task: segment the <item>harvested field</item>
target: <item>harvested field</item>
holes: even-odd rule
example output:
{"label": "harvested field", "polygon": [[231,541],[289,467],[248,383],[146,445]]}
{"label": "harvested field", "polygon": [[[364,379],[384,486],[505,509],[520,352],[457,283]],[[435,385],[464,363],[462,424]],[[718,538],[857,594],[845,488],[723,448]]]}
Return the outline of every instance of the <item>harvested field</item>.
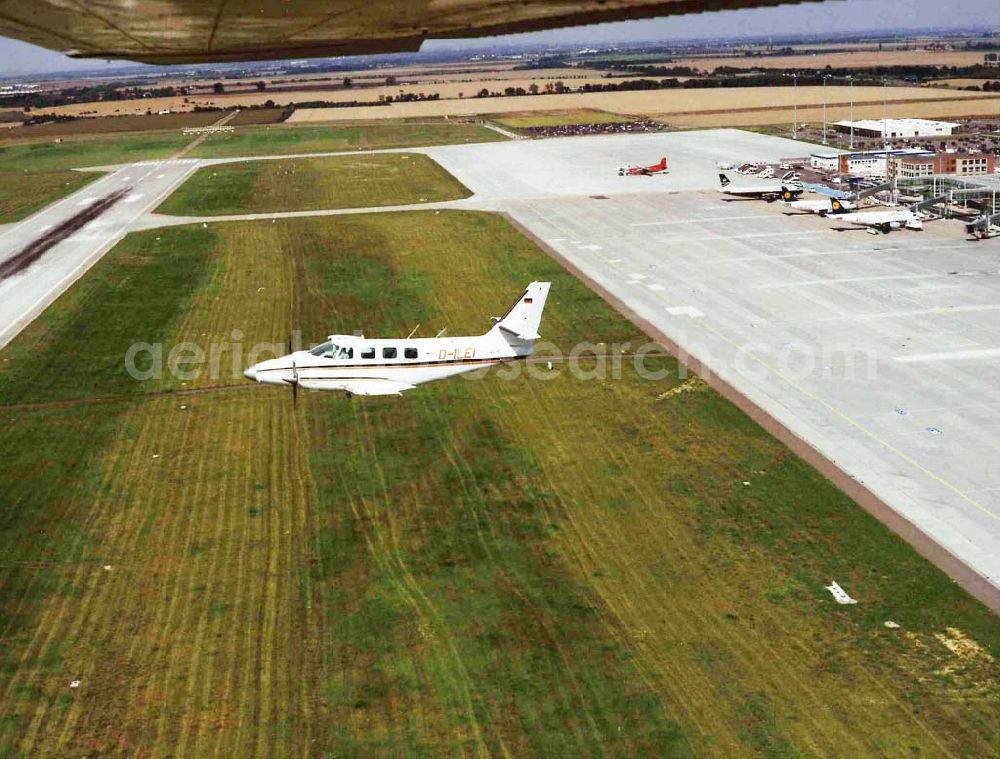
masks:
{"label": "harvested field", "polygon": [[661,65],[672,66],[689,66],[709,72],[720,66],[729,66],[743,68],[755,67],[788,69],[797,68],[824,68],[828,66],[835,68],[924,65],[945,66],[967,66],[982,63],[984,54],[980,51],[889,50],[867,50],[855,52],[823,52],[812,54],[781,56],[720,57],[710,58],[679,58]]}
{"label": "harvested field", "polygon": [[[281,125],[241,128],[230,134],[211,135],[189,155],[197,157],[221,157],[356,150],[497,141],[507,139],[494,131],[475,124],[434,119],[387,123],[383,121],[359,121],[334,127],[326,127]],[[366,109],[370,112],[380,109]]]}
{"label": "harvested field", "polygon": [[257,108],[253,109],[242,109],[226,124],[236,127],[240,126],[270,124],[275,124],[280,122],[284,119],[285,109],[279,108]]}
{"label": "harvested field", "polygon": [[27,217],[49,204],[76,191],[100,176],[96,173],[87,173],[71,171],[1,171],[0,176],[0,223],[14,222]]}
{"label": "harvested field", "polygon": [[27,139],[128,132],[144,132],[178,130],[188,127],[208,126],[214,123],[226,114],[218,112],[194,112],[157,115],[98,117],[84,117],[73,121],[53,122],[19,127],[6,131],[0,132],[0,139],[4,140]]}
{"label": "harvested field", "polygon": [[507,113],[488,117],[493,121],[503,126],[511,128],[526,128],[544,126],[554,126],[578,124],[617,123],[623,123],[631,121],[632,117],[591,109],[571,109],[565,110],[534,112],[529,111]]}
{"label": "harvested field", "polygon": [[[924,85],[926,87],[955,87],[953,88],[975,86],[980,87],[984,84],[996,80],[984,79],[962,78],[945,79],[935,80]],[[999,74],[997,78],[1000,78]]]}
{"label": "harvested field", "polygon": [[[212,93],[101,103],[85,103],[37,109],[37,113],[76,115],[95,112],[99,115],[132,114],[145,114],[147,109],[155,111],[169,108],[174,111],[190,111],[196,106],[229,109],[245,106],[262,106],[270,100],[279,106],[295,103],[314,101],[345,102],[375,102],[381,98],[396,97],[401,94],[437,93],[442,99],[472,98],[483,88],[501,93],[508,87],[528,89],[534,82],[540,88],[553,79],[536,75],[532,72],[511,72],[512,76],[482,79],[474,77],[412,83],[401,82],[391,86],[345,87],[325,85],[307,89],[294,89],[283,91],[279,88],[262,91],[255,90],[217,94]],[[594,72],[576,71],[571,85],[577,86],[587,83],[608,83],[607,79]]]}
{"label": "harvested field", "polygon": [[[722,111],[738,111],[749,108],[790,108],[797,96],[800,108],[810,105],[822,105],[823,87],[799,87],[797,95],[790,86],[777,88],[725,88],[702,90],[667,90],[593,93],[473,99],[430,102],[394,103],[389,106],[365,108],[323,108],[298,110],[290,118],[289,123],[301,123],[357,119],[412,118],[449,115],[454,116],[534,111],[571,110],[589,108],[627,115],[646,115]],[[983,93],[963,92],[943,89],[938,91],[920,87],[892,88],[890,100],[939,99],[959,101],[967,97],[983,97]],[[855,103],[882,104],[882,89],[878,87],[855,87]],[[849,87],[831,87],[826,92],[830,103],[849,102]]]}
{"label": "harvested field", "polygon": [[392,153],[385,154],[229,163],[202,168],[193,175],[156,210],[160,213],[195,216],[304,210],[311,209],[365,207],[451,200],[470,196],[469,191],[431,159],[421,154]]}
{"label": "harvested field", "polygon": [[[42,406],[0,410],[0,602],[3,614],[0,744],[4,753],[25,755],[136,754],[152,756],[538,755],[990,755],[996,734],[998,628],[992,615],[709,388],[665,394],[684,384],[672,359],[649,359],[665,378],[644,381],[627,364],[620,379],[578,379],[564,369],[504,380],[501,372],[426,386],[401,399],[357,399],[305,393],[295,409],[286,391],[256,387],[180,397],[140,397],[146,391],[236,383],[249,357],[234,347],[283,340],[297,326],[308,342],[336,330],[388,334],[480,331],[530,278],[554,282],[542,334],[561,347],[643,340],[639,332],[495,215],[442,211],[162,229],[129,237],[0,354],[0,398]],[[122,356],[134,341],[227,345],[219,375],[137,382],[123,373]],[[861,604],[839,607],[822,587],[832,577],[865,593]],[[58,405],[71,398],[124,395],[132,400],[96,405]]]}
{"label": "harvested field", "polygon": [[[980,94],[978,98],[974,97],[951,101],[943,100],[921,103],[898,103],[889,105],[889,118],[902,118],[907,117],[941,119],[981,116],[1000,117],[1000,96]],[[656,119],[673,126],[692,127],[735,126],[751,126],[792,123],[794,116],[793,109],[787,107],[762,110],[749,110],[740,112],[691,114],[666,113],[654,115]],[[800,107],[796,110],[799,123],[822,124],[823,107]],[[854,119],[882,118],[884,107],[880,104],[854,105]],[[849,104],[830,104],[827,110],[827,118],[831,122],[850,118],[851,109]],[[963,93],[973,95],[977,93]]]}

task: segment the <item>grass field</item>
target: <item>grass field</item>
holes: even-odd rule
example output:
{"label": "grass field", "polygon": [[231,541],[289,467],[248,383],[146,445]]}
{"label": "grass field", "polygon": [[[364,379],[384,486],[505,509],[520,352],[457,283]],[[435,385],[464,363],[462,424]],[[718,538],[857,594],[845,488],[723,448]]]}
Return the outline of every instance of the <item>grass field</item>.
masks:
{"label": "grass field", "polygon": [[621,123],[632,121],[632,117],[625,116],[600,110],[582,108],[562,110],[535,112],[528,111],[499,114],[489,116],[492,120],[503,126],[511,128],[523,128],[545,126],[554,126],[578,124]]}
{"label": "grass field", "polygon": [[26,170],[33,171],[54,171],[71,168],[105,165],[152,159],[167,158],[192,141],[192,137],[177,132],[127,135],[110,135],[98,137],[66,139],[58,142],[53,140],[22,142],[0,143],[0,171]]}
{"label": "grass field", "polygon": [[[400,399],[356,399],[305,393],[295,409],[286,391],[254,386],[171,397],[138,394],[239,383],[252,344],[279,341],[299,327],[308,343],[336,331],[390,334],[480,331],[531,278],[554,282],[541,333],[565,350],[581,341],[642,343],[639,332],[495,215],[414,212],[160,229],[130,236],[0,353],[0,399],[36,407],[0,410],[0,668],[0,753],[36,756],[123,753],[150,756],[540,755],[988,756],[996,742],[1000,631],[993,616],[713,391],[675,372],[654,383],[625,368],[620,379],[578,379],[561,366],[537,377],[461,379],[425,386]],[[218,375],[135,382],[124,373],[123,356],[134,341],[225,345]],[[822,587],[834,578],[861,602],[839,607]],[[72,405],[68,400],[121,395],[123,400]],[[651,359],[649,366],[677,370],[672,359]]]}
{"label": "grass field", "polygon": [[205,167],[195,173],[156,210],[161,213],[197,216],[333,208],[364,207],[450,200],[468,197],[471,193],[433,160],[422,154],[391,153],[369,155],[238,162]]}
{"label": "grass field", "polygon": [[78,190],[100,176],[100,174],[69,171],[2,171],[0,175],[0,223],[9,223],[25,218],[58,199]]}
{"label": "grass field", "polygon": [[314,126],[296,127],[285,125],[239,128],[233,134],[212,135],[191,153],[192,157],[231,157],[249,155],[262,155],[421,146],[470,142],[485,142],[505,139],[502,135],[474,124],[436,120],[421,121],[375,122],[360,122],[342,125],[318,127]]}

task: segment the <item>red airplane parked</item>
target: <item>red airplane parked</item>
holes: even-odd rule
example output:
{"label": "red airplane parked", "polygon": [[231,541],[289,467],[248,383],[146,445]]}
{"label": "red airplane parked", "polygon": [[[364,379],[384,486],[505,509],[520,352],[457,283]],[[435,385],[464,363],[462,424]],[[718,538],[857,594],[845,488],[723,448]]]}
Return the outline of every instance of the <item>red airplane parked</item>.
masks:
{"label": "red airplane parked", "polygon": [[664,156],[659,163],[654,165],[645,167],[633,165],[626,167],[622,167],[618,169],[618,176],[634,176],[641,175],[650,176],[654,174],[668,172],[667,164],[667,160]]}

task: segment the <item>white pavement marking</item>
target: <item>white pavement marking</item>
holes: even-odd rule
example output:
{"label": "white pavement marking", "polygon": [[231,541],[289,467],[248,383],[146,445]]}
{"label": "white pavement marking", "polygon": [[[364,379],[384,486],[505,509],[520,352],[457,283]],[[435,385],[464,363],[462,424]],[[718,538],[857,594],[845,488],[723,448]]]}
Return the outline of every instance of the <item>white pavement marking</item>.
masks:
{"label": "white pavement marking", "polygon": [[704,313],[698,309],[690,306],[666,306],[665,310],[672,315],[685,316],[692,318],[700,318],[704,316]]}
{"label": "white pavement marking", "polygon": [[919,354],[893,357],[895,361],[905,363],[951,361],[992,359],[1000,357],[1000,348],[981,349]]}
{"label": "white pavement marking", "polygon": [[698,217],[683,219],[633,223],[628,226],[635,227],[643,227],[677,225],[696,224],[711,222],[734,221],[741,221],[759,219],[774,219],[773,215],[744,215],[740,216],[712,217]]}

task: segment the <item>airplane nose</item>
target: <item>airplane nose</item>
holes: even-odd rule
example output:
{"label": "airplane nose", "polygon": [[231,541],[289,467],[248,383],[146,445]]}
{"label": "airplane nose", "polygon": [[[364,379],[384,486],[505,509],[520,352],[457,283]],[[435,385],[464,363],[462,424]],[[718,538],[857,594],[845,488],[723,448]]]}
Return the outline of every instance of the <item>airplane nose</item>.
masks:
{"label": "airplane nose", "polygon": [[251,366],[245,370],[243,374],[245,378],[252,381],[256,381],[256,366]]}

